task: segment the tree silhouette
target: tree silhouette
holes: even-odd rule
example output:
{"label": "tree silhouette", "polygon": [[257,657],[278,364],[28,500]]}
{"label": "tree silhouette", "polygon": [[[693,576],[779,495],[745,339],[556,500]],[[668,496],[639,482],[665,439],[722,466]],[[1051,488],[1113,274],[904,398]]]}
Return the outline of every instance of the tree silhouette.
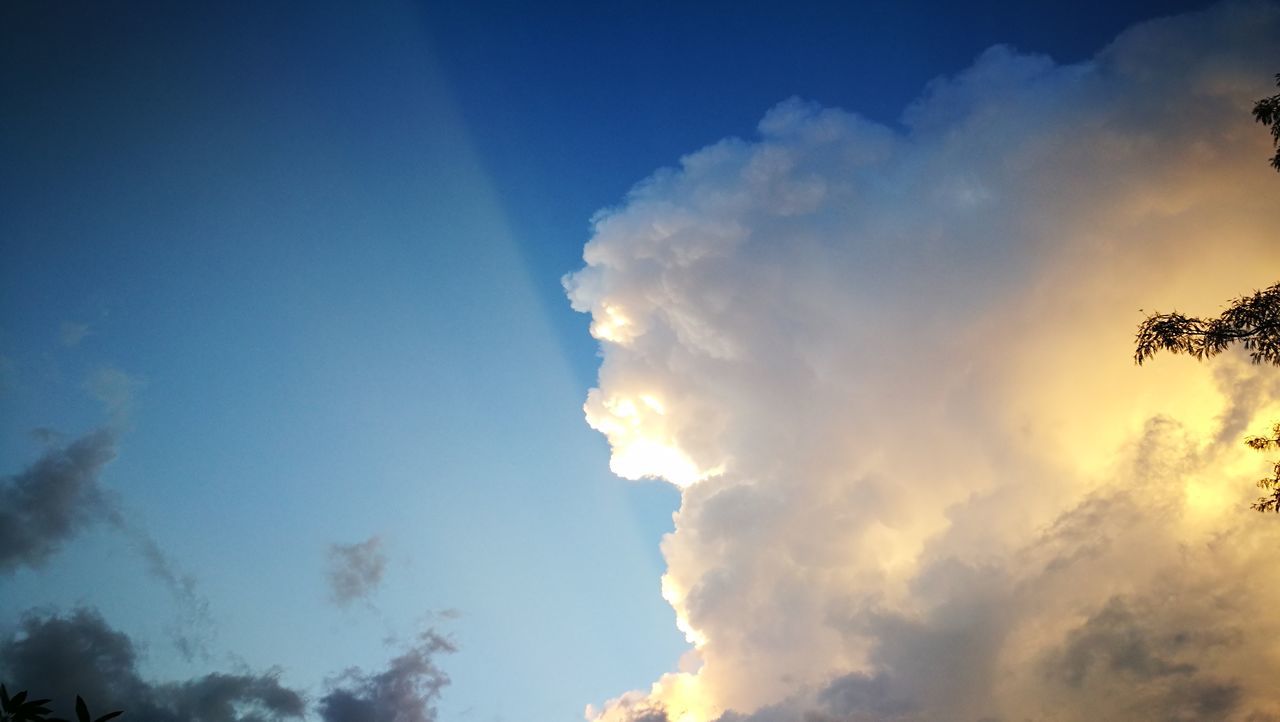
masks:
{"label": "tree silhouette", "polygon": [[[1276,150],[1275,154],[1270,160],[1271,165],[1280,172],[1280,93],[1257,101],[1253,109],[1253,115],[1257,121],[1269,127]],[[1277,85],[1280,88],[1280,72],[1275,77]]]}
{"label": "tree silhouette", "polygon": [[1238,342],[1248,351],[1253,362],[1280,365],[1280,282],[1268,288],[1234,300],[1219,317],[1207,319],[1186,316],[1180,313],[1156,314],[1147,317],[1139,327],[1136,342],[1135,361],[1140,365],[1160,350],[1191,355],[1199,360],[1215,356]]}
{"label": "tree silhouette", "polygon": [[[1158,351],[1187,354],[1199,360],[1215,356],[1238,342],[1248,352],[1254,364],[1266,363],[1280,366],[1280,282],[1266,289],[1235,299],[1219,317],[1207,319],[1187,316],[1180,313],[1152,314],[1140,324],[1136,339],[1135,360],[1140,366]],[[1280,172],[1280,93],[1257,101],[1253,109],[1254,118],[1268,127],[1277,150],[1269,163]],[[1280,513],[1280,461],[1275,461],[1271,476],[1259,480],[1257,486],[1268,493],[1251,504],[1251,508],[1261,512],[1271,511]],[[1244,441],[1250,448],[1260,451],[1280,450],[1280,423],[1276,423],[1269,435],[1250,437]],[[1280,88],[1280,73],[1274,76]]]}
{"label": "tree silhouette", "polygon": [[51,700],[47,699],[28,700],[26,691],[20,692],[11,697],[7,694],[7,689],[0,683],[0,720],[7,722],[44,722],[51,710],[43,706]]}
{"label": "tree silhouette", "polygon": [[[1260,498],[1250,506],[1260,512],[1272,511],[1280,514],[1280,459],[1274,463],[1271,477],[1264,477],[1257,482],[1258,487],[1269,493]],[[1269,435],[1251,437],[1246,440],[1246,444],[1255,450],[1264,451],[1275,449],[1280,449],[1280,423],[1276,423]]]}
{"label": "tree silhouette", "polygon": [[[1160,350],[1191,355],[1198,360],[1215,356],[1238,342],[1246,349],[1255,364],[1265,363],[1280,366],[1280,282],[1268,288],[1234,300],[1228,309],[1216,318],[1204,319],[1176,313],[1149,315],[1139,327],[1136,340],[1135,361],[1140,365]],[[1259,480],[1257,485],[1268,494],[1257,499],[1250,507],[1260,512],[1280,512],[1280,460],[1274,464],[1272,476]],[[1249,437],[1244,443],[1251,448],[1261,451],[1280,449],[1280,424],[1275,424],[1270,435]]]}
{"label": "tree silhouette", "polygon": [[[29,700],[27,691],[19,692],[10,697],[4,685],[0,683],[0,722],[69,722],[64,719],[49,717],[51,710],[43,705],[51,701],[48,699]],[[75,709],[78,722],[107,722],[121,715],[123,711],[113,711],[93,719],[83,698],[77,695]]]}
{"label": "tree silhouette", "polygon": [[[118,710],[100,716],[95,719],[90,715],[86,703],[78,694],[76,700],[76,711],[78,722],[107,722],[112,719],[124,713]],[[57,722],[52,720],[49,722]]]}

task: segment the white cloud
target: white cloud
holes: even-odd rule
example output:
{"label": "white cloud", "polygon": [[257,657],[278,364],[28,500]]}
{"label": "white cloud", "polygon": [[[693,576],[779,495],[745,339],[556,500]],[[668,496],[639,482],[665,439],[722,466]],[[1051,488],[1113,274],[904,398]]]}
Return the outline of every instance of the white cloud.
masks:
{"label": "white cloud", "polygon": [[1273,562],[1280,526],[1246,509],[1266,460],[1238,443],[1244,432],[1280,417],[1277,372],[1228,357],[1204,365],[1166,357],[1139,370],[1130,361],[1139,308],[1212,313],[1231,297],[1275,282],[1280,271],[1280,179],[1267,165],[1268,137],[1247,112],[1280,68],[1280,8],[1248,2],[1133,27],[1088,63],[1069,66],[995,47],[958,75],[933,82],[905,115],[905,133],[879,126],[846,112],[791,99],[767,113],[754,140],[725,139],[638,184],[621,206],[597,215],[584,269],[565,279],[574,309],[590,312],[605,357],[585,414],[613,445],[613,470],[629,479],[662,475],[685,488],[675,530],[664,542],[666,596],[697,649],[697,670],[676,672],[591,714],[610,720],[652,714],[656,703],[674,720],[708,720],[730,710],[768,720],[807,710],[836,719],[1242,719],[1250,713],[1280,715],[1266,672],[1280,662],[1280,571]]}

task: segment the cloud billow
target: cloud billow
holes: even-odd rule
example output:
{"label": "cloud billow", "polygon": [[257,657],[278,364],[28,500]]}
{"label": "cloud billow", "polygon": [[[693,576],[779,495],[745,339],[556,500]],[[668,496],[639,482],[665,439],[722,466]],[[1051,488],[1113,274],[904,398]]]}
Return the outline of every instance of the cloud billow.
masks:
{"label": "cloud billow", "polygon": [[[282,684],[279,670],[215,672],[182,682],[151,682],[139,675],[137,647],[128,635],[110,627],[94,609],[79,609],[67,614],[28,611],[9,637],[0,642],[0,678],[11,691],[28,690],[33,698],[51,697],[55,715],[73,720],[71,705],[78,695],[84,697],[95,712],[122,709],[133,722],[277,722],[306,718],[312,706],[302,692]],[[456,651],[451,640],[433,631],[426,631],[387,663],[386,668],[369,674],[355,667],[328,681],[326,693],[314,704],[314,713],[324,722],[436,722],[436,703],[451,680],[437,663],[438,656]]]}
{"label": "cloud billow", "polygon": [[29,614],[19,625],[16,636],[0,644],[0,676],[11,690],[29,690],[34,697],[52,697],[55,714],[72,720],[71,704],[77,695],[84,697],[95,712],[122,709],[137,722],[261,722],[303,717],[306,702],[300,693],[282,686],[276,674],[232,674],[214,673],[182,683],[153,683],[142,680],[137,669],[137,650],[128,636],[109,627],[95,611],[81,609],[65,616]]}
{"label": "cloud billow", "polygon": [[[208,602],[198,590],[195,576],[183,573],[149,533],[128,518],[100,482],[101,472],[118,455],[116,430],[104,426],[61,446],[54,446],[24,470],[0,481],[0,576],[15,573],[19,568],[42,569],[63,546],[93,524],[104,522],[127,537],[145,562],[148,573],[167,588],[178,602],[181,618],[173,630],[175,644],[188,660],[203,653],[212,625],[208,611]],[[48,444],[60,439],[61,435],[49,429],[38,429],[33,435]]]}
{"label": "cloud billow", "polygon": [[349,670],[331,683],[329,691],[319,701],[318,710],[322,722],[382,722],[389,719],[398,722],[435,722],[437,715],[436,702],[451,679],[435,662],[438,655],[456,651],[453,642],[430,630],[420,635],[412,646],[390,661],[385,670],[371,674],[355,669]]}
{"label": "cloud billow", "polygon": [[0,481],[0,574],[10,573],[21,567],[38,568],[87,525],[105,520],[110,508],[105,502],[99,480],[100,471],[116,456],[115,436],[111,430],[98,429],[64,446],[51,449],[23,471]]}
{"label": "cloud billow", "polygon": [[683,488],[675,531],[663,540],[663,592],[694,649],[680,669],[587,713],[606,722],[663,716],[673,722],[812,720],[1239,720],[1280,715],[1263,660],[1277,657],[1280,569],[1272,562],[1280,529],[1247,509],[1266,459],[1240,445],[1240,434],[1280,418],[1278,371],[1231,355],[1203,365],[1174,357],[1140,369],[1132,364],[1132,338],[1143,309],[1211,312],[1231,297],[1274,283],[1280,264],[1280,180],[1266,164],[1270,139],[1249,117],[1251,102],[1269,91],[1280,45],[1280,6],[1244,1],[1133,27],[1087,62],[1070,65],[996,46],[959,74],[932,82],[895,129],[809,102],[788,100],[765,114],[756,139],[725,139],[636,185],[621,205],[597,214],[583,269],[564,280],[573,308],[590,313],[604,361],[585,405],[587,421],[610,439],[613,471],[627,478],[663,478]]}

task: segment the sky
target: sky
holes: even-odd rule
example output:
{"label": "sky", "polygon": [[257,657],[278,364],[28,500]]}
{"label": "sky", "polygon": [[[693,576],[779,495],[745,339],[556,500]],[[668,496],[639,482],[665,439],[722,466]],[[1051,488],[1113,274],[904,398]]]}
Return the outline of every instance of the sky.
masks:
{"label": "sky", "polygon": [[1232,298],[1280,280],[1280,177],[1267,166],[1269,137],[1248,115],[1280,70],[1280,6],[1269,2],[845,3],[116,3],[16,1],[0,13],[0,681],[138,720],[513,721],[685,722],[1280,719],[1269,673],[1280,660],[1280,575],[1271,559],[1280,527],[1247,508],[1269,461],[1239,442],[1280,418],[1280,373],[1232,352],[1204,364],[1173,356],[1133,365],[1132,336],[1146,309],[1214,313]]}

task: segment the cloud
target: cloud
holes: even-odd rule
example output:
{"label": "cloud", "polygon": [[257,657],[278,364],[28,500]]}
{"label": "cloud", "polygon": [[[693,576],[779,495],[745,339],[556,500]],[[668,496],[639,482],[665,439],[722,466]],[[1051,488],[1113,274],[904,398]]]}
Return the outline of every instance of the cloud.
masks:
{"label": "cloud", "polygon": [[383,577],[387,561],[385,553],[381,550],[381,539],[374,535],[365,541],[348,545],[332,544],[328,551],[328,579],[332,601],[341,606],[347,606],[359,599],[367,599],[380,583]]}
{"label": "cloud", "polygon": [[208,658],[208,646],[214,630],[214,623],[210,613],[208,599],[200,593],[195,575],[181,571],[177,564],[148,532],[125,519],[118,511],[113,510],[111,514],[112,520],[117,529],[129,537],[135,550],[142,557],[149,575],[161,583],[172,595],[178,607],[179,619],[170,629],[173,643],[184,659],[191,661],[198,657]]}
{"label": "cloud", "polygon": [[192,658],[202,652],[212,627],[207,601],[199,594],[195,577],[182,572],[146,531],[128,519],[100,483],[101,470],[117,455],[116,433],[110,428],[97,429],[63,446],[52,446],[63,437],[54,430],[40,428],[31,432],[36,439],[51,447],[35,462],[23,471],[0,481],[0,575],[13,573],[23,567],[36,569],[44,567],[61,546],[92,524],[104,522],[128,537],[145,563],[148,573],[166,587],[178,602],[181,619],[174,629],[174,642],[185,657]]}
{"label": "cloud", "polygon": [[85,388],[93,397],[103,404],[108,413],[117,419],[128,416],[137,392],[145,383],[115,367],[101,367],[92,373],[85,382]]}
{"label": "cloud", "polygon": [[435,704],[444,688],[450,683],[449,677],[434,663],[437,655],[456,651],[451,641],[429,630],[420,635],[414,645],[391,661],[384,671],[369,675],[357,669],[350,669],[331,682],[329,692],[319,701],[318,710],[322,722],[381,722],[388,719],[397,722],[435,722],[437,715]]}
{"label": "cloud", "polygon": [[84,338],[90,334],[90,328],[88,324],[65,321],[60,325],[59,332],[59,339],[62,344],[67,347],[76,347]]}
{"label": "cloud", "polygon": [[99,482],[100,471],[116,454],[115,436],[109,429],[98,429],[64,446],[51,449],[25,470],[0,482],[0,573],[10,573],[21,567],[37,568],[43,565],[61,546],[86,526],[102,519],[107,506]]}
{"label": "cloud", "polygon": [[61,441],[65,438],[65,435],[55,429],[47,427],[37,427],[29,431],[29,437],[39,443],[46,446],[52,445]]}
{"label": "cloud", "polygon": [[1268,137],[1248,115],[1253,100],[1268,94],[1280,45],[1280,7],[1247,1],[1135,26],[1090,60],[1074,66],[996,46],[957,75],[932,82],[894,130],[847,112],[792,99],[767,112],[754,139],[725,139],[638,184],[621,204],[596,215],[583,269],[564,280],[573,308],[590,313],[604,360],[584,408],[588,422],[609,438],[613,471],[627,478],[664,478],[684,489],[673,532],[663,540],[663,592],[694,649],[678,670],[587,713],[606,722],[662,713],[673,722],[724,720],[1241,719],[1280,715],[1262,660],[1280,660],[1280,571],[1273,562],[1280,529],[1247,509],[1267,458],[1243,447],[1240,436],[1280,418],[1278,371],[1233,354],[1204,365],[1171,356],[1139,369],[1132,364],[1132,338],[1143,309],[1211,314],[1228,299],[1275,282],[1280,263],[1280,180],[1267,165]]}
{"label": "cloud", "polygon": [[260,722],[303,717],[306,702],[299,693],[281,685],[275,673],[257,674],[211,674],[181,683],[151,683],[143,680],[137,672],[137,652],[129,637],[110,628],[96,612],[82,609],[66,616],[28,614],[20,624],[16,635],[0,645],[0,674],[12,690],[28,689],[32,695],[52,698],[55,714],[72,719],[69,703],[81,694],[95,713],[123,709],[129,719],[141,722]]}
{"label": "cloud", "polygon": [[[111,628],[95,610],[80,609],[66,615],[27,612],[11,637],[0,642],[0,677],[11,691],[28,690],[33,697],[52,697],[55,714],[71,719],[69,704],[78,695],[85,697],[93,712],[123,709],[127,718],[139,722],[263,722],[306,717],[309,705],[303,694],[280,683],[279,670],[216,672],[182,682],[150,682],[139,676],[137,648],[127,635]],[[322,722],[433,722],[438,718],[435,705],[450,679],[436,664],[437,655],[456,651],[451,641],[431,630],[422,634],[381,672],[368,674],[352,668],[328,682],[328,692],[314,705]]]}

